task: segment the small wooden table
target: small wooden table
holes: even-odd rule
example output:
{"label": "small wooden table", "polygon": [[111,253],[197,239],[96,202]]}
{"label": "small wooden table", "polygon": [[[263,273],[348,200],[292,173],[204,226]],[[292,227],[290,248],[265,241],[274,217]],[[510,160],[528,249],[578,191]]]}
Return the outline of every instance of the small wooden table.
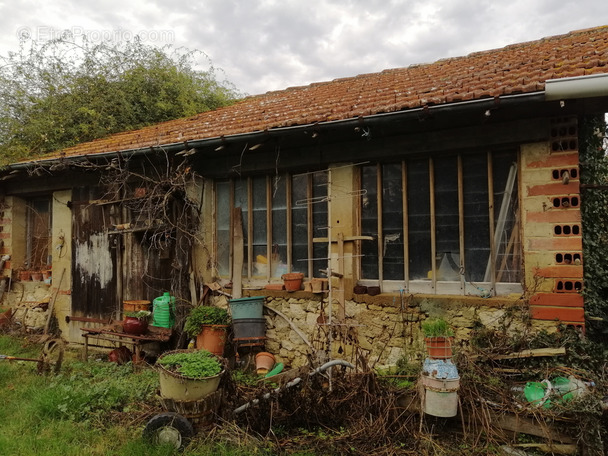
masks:
{"label": "small wooden table", "polygon": [[85,338],[84,351],[83,355],[85,363],[88,359],[88,354],[89,338],[117,342],[121,345],[128,344],[133,346],[135,354],[134,364],[140,362],[141,345],[152,342],[168,342],[172,334],[172,330],[168,328],[149,326],[147,332],[141,335],[126,334],[123,330],[121,321],[114,321],[109,324],[98,328],[80,328],[83,334],[81,335]]}

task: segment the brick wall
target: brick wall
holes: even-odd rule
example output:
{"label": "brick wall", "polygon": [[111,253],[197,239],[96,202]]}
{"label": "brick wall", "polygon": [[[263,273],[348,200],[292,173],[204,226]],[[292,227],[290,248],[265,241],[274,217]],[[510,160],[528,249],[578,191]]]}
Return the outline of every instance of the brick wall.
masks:
{"label": "brick wall", "polygon": [[524,223],[523,230],[526,285],[530,298],[530,309],[532,318],[540,320],[560,320],[568,324],[582,327],[584,323],[583,297],[580,293],[583,287],[583,262],[579,180],[578,131],[576,118],[559,118],[551,122],[551,142],[522,147],[522,199]]}

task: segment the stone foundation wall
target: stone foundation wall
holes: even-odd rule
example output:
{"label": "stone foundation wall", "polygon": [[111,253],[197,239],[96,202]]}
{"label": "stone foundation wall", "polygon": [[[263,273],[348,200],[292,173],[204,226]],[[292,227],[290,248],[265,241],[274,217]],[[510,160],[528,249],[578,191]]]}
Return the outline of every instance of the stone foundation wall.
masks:
{"label": "stone foundation wall", "polygon": [[41,330],[45,327],[49,314],[48,307],[51,297],[49,286],[41,282],[17,282],[11,283],[11,290],[5,296],[5,304],[9,306],[13,309],[13,320],[29,331],[37,332]]}
{"label": "stone foundation wall", "polygon": [[[424,344],[420,326],[422,321],[429,317],[443,317],[455,330],[456,346],[464,350],[468,346],[474,326],[498,330],[508,327],[508,331],[520,331],[524,329],[529,307],[521,300],[514,298],[509,299],[465,297],[428,297],[409,295],[356,296],[354,300],[345,301],[346,320],[343,325],[327,326],[329,310],[327,301],[314,293],[297,292],[292,294],[278,293],[266,296],[264,315],[266,319],[266,350],[274,354],[279,362],[291,367],[306,365],[310,356],[321,361],[329,357],[329,339],[332,346],[331,358],[337,358],[355,362],[355,356],[364,355],[370,365],[381,366],[394,365],[400,357],[417,358],[424,356]],[[533,321],[534,329],[556,330],[556,323]],[[229,301],[224,296],[213,298],[212,304],[227,307]],[[336,324],[337,302],[332,307]],[[272,310],[280,311],[284,318]]]}

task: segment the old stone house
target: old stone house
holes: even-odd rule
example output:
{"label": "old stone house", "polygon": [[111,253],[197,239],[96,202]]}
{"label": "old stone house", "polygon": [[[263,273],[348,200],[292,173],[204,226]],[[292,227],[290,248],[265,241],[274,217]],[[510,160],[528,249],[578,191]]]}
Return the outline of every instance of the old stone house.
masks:
{"label": "old stone house", "polygon": [[[267,348],[288,364],[297,365],[331,338],[336,357],[355,341],[359,347],[388,364],[419,343],[419,321],[429,315],[446,315],[461,339],[466,339],[474,322],[496,327],[507,313],[531,317],[537,327],[553,328],[556,321],[584,327],[582,234],[579,177],[580,120],[608,112],[608,27],[598,27],[456,58],[292,88],[243,99],[232,106],[82,144],[27,162],[12,164],[1,173],[3,253],[12,257],[4,265],[4,300],[46,316],[37,303],[55,295],[55,313],[64,338],[80,343],[80,322],[67,322],[65,317],[119,317],[123,299],[151,299],[171,289],[185,309],[202,298],[205,283],[223,286],[210,299],[223,306],[228,296],[267,295]],[[329,273],[333,276],[324,292],[279,290],[282,274],[302,271],[308,283]],[[18,268],[52,268],[52,282],[18,281]]]}

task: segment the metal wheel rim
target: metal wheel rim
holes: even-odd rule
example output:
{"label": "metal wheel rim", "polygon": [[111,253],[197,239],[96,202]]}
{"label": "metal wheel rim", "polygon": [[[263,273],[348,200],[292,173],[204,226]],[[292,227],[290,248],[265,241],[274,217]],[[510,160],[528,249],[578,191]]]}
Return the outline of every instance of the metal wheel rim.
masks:
{"label": "metal wheel rim", "polygon": [[156,431],[156,440],[155,438],[157,444],[171,444],[177,449],[181,448],[182,442],[182,436],[180,431],[174,427],[167,425],[169,426],[164,426]]}

